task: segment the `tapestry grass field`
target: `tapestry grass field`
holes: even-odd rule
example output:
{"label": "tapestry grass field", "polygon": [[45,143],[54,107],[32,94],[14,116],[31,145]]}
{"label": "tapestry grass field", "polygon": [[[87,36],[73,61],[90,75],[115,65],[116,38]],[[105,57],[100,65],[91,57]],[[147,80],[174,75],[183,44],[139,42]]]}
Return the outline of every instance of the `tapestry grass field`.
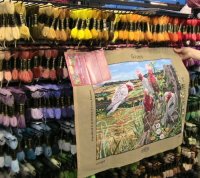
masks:
{"label": "tapestry grass field", "polygon": [[[94,86],[96,102],[96,157],[97,160],[113,155],[119,154],[133,150],[134,150],[148,144],[167,138],[175,136],[181,132],[182,124],[179,113],[181,107],[180,94],[180,86],[175,86],[177,82],[171,82],[176,79],[176,74],[174,73],[173,79],[169,78],[168,69],[172,67],[170,60],[158,60],[155,62],[150,61],[137,63],[130,73],[125,66],[130,66],[133,62],[121,63],[121,67],[118,71],[118,66],[114,64],[109,66],[110,68],[112,78],[111,80],[100,85]],[[145,88],[144,81],[135,74],[143,65],[144,69],[147,64],[152,66],[153,70],[153,74],[156,78],[157,86],[159,90],[152,93]],[[165,94],[170,92],[172,96],[176,96],[174,102],[175,102],[172,113],[172,104],[170,99],[166,100]],[[142,70],[141,72],[144,78],[149,79],[151,73],[148,74],[148,70]],[[129,72],[123,80],[117,79],[115,71],[118,75]],[[130,88],[128,84],[135,87]],[[127,96],[125,97],[123,92],[125,92]],[[127,92],[125,86],[128,86]]]}

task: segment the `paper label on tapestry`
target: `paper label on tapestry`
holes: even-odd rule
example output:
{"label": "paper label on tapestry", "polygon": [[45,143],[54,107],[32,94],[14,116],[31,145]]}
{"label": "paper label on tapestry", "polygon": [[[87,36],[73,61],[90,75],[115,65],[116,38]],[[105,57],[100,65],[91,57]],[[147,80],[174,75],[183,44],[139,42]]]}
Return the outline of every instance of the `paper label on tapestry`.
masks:
{"label": "paper label on tapestry", "polygon": [[78,169],[79,177],[85,177],[110,168],[126,165],[140,160],[153,155],[176,147],[182,143],[183,129],[188,93],[189,76],[182,62],[172,49],[166,49],[162,48],[148,49],[121,49],[113,51],[109,51],[105,53],[111,77],[111,79],[95,85],[80,86],[74,87],[75,115],[77,141]]}

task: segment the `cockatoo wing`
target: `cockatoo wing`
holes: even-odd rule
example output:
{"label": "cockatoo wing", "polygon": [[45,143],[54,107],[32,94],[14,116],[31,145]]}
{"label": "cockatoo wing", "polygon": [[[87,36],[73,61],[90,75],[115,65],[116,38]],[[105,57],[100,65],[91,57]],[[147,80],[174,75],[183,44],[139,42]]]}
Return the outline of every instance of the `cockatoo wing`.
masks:
{"label": "cockatoo wing", "polygon": [[122,84],[124,85],[120,85],[116,90],[112,98],[112,103],[108,106],[107,110],[111,109],[114,105],[120,102],[123,102],[128,95],[128,87],[127,89],[126,85]]}
{"label": "cockatoo wing", "polygon": [[150,93],[154,93],[154,91],[152,87],[147,78],[144,77],[142,81],[143,87],[143,88],[148,90]]}

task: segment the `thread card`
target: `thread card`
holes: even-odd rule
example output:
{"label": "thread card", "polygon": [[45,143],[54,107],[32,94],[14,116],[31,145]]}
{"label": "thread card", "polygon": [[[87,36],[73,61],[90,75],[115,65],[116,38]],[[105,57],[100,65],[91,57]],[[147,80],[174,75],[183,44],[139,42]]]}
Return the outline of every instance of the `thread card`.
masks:
{"label": "thread card", "polygon": [[77,86],[90,85],[91,83],[88,73],[85,63],[85,61],[84,57],[78,54],[65,54],[65,56],[69,72],[69,75],[73,86]]}
{"label": "thread card", "polygon": [[107,81],[111,79],[111,75],[108,65],[105,55],[103,50],[100,50],[93,52],[95,54],[97,61],[100,71],[102,79],[102,83],[104,81]]}
{"label": "thread card", "polygon": [[65,54],[66,62],[68,67],[69,73],[70,78],[73,86],[77,86],[94,85],[99,84],[103,82],[111,79],[111,77],[107,62],[104,54],[103,50],[97,50],[99,51],[87,52],[66,52]]}

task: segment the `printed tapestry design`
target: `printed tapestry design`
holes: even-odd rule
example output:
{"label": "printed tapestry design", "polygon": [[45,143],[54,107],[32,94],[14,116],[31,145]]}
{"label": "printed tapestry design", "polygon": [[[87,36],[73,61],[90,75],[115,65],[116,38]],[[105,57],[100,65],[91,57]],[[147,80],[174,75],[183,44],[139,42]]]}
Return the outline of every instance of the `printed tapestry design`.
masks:
{"label": "printed tapestry design", "polygon": [[109,156],[118,154],[136,149],[148,144],[167,138],[172,137],[180,133],[181,133],[182,125],[180,117],[181,110],[180,91],[181,90],[178,79],[170,60],[168,59],[160,59],[155,61],[127,62],[109,65],[109,68],[111,73],[112,79],[99,85],[95,85],[94,89],[96,101],[96,116],[97,120],[96,125],[96,129],[97,133],[96,138],[97,143],[96,148],[96,160],[101,159]]}

